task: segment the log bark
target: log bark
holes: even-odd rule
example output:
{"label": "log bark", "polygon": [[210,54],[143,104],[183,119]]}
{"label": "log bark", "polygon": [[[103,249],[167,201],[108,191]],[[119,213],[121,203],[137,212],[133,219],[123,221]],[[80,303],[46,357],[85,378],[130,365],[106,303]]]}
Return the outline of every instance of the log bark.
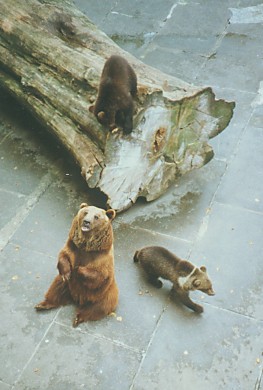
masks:
{"label": "log bark", "polygon": [[[27,0],[19,3],[15,0],[0,0],[0,86],[16,97],[48,130],[55,134],[76,160],[89,187],[97,187],[108,196],[108,205],[118,211],[124,210],[131,206],[139,196],[143,196],[149,201],[158,198],[176,178],[192,169],[201,167],[213,158],[213,151],[208,143],[210,138],[216,136],[228,125],[233,113],[234,103],[216,99],[212,89],[208,87],[201,88],[190,85],[181,80],[163,73],[144,64],[120,48],[81,13],[68,2],[64,1]],[[96,99],[100,76],[105,61],[112,53],[124,56],[135,70],[138,80],[138,95],[134,120],[134,129],[130,135],[123,135],[121,131],[112,133],[99,124],[87,107]]]}

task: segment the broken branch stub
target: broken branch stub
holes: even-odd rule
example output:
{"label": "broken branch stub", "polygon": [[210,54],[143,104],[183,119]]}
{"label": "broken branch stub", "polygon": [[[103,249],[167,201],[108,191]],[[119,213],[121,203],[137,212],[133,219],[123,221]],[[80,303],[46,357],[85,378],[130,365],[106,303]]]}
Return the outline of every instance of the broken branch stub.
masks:
{"label": "broken branch stub", "polygon": [[[199,88],[147,66],[120,48],[81,13],[70,4],[63,2],[28,0],[17,7],[17,0],[0,0],[0,85],[13,95],[50,131],[55,134],[76,160],[87,183],[92,188],[97,187],[107,195],[109,206],[119,211],[125,210],[133,204],[139,196],[143,196],[149,201],[158,198],[176,178],[193,169],[203,166],[213,157],[213,151],[209,144],[209,139],[217,135],[228,125],[233,113],[234,103],[216,100],[211,88]],[[98,123],[94,115],[87,108],[96,99],[100,76],[105,60],[113,54],[117,54],[126,58],[136,72],[138,81],[138,95],[135,103],[134,128],[131,134],[123,135],[121,131],[112,133]]]}

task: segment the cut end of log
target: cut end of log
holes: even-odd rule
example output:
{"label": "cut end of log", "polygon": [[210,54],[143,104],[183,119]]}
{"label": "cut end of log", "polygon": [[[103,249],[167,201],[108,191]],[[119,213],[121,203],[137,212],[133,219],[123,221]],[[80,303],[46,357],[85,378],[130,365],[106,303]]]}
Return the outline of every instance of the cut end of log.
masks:
{"label": "cut end of log", "polygon": [[[106,144],[105,153],[105,167],[102,172],[98,186],[108,198],[108,206],[122,212],[133,204],[139,196],[143,196],[149,201],[153,200],[162,195],[173,181],[190,170],[202,167],[212,159],[214,154],[212,148],[208,143],[211,136],[220,133],[225,125],[230,121],[233,111],[233,103],[228,103],[222,100],[216,101],[212,90],[208,88],[200,92],[194,97],[175,102],[163,98],[159,92],[151,97],[151,104],[140,111],[135,120],[135,128],[129,136],[109,134]],[[216,108],[218,104],[220,109]]]}

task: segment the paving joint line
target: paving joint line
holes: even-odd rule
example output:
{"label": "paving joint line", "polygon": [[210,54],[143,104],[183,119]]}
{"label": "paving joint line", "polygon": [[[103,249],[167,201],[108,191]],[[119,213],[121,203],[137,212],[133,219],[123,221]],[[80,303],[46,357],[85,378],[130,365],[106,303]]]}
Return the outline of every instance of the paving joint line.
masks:
{"label": "paving joint line", "polygon": [[214,203],[219,205],[224,206],[238,210],[242,211],[246,211],[257,215],[261,216],[263,215],[263,211],[258,211],[248,208],[240,206],[234,205],[236,204],[224,203],[219,201],[215,201]]}
{"label": "paving joint line", "polygon": [[36,189],[26,198],[26,202],[19,208],[15,215],[0,231],[0,253],[11,239],[17,230],[21,225],[26,218],[37,203],[42,195],[43,195],[50,186],[52,184],[53,180],[52,181],[53,176],[51,173],[47,173],[42,179],[40,183]]}
{"label": "paving joint line", "polygon": [[11,390],[15,390],[15,388],[18,382],[31,362],[38,351],[42,343],[45,339],[49,331],[55,322],[55,320],[59,313],[61,309],[59,309],[48,326],[41,339],[35,348],[33,352],[30,357],[26,363],[15,381],[11,386]]}
{"label": "paving joint line", "polygon": [[[102,334],[90,331],[91,330],[86,331],[80,328],[77,328],[76,331],[79,332],[83,334],[87,334],[91,336],[93,336],[98,339],[100,339],[111,342],[112,343],[127,350],[129,350],[137,354],[138,354],[142,355],[143,351],[138,348],[133,347],[127,344],[115,339],[113,339]],[[56,324],[63,327],[71,330],[73,328],[59,321],[55,321]]]}
{"label": "paving joint line", "polygon": [[255,388],[255,390],[260,390],[261,388],[261,382],[263,375],[263,371],[262,364],[260,370],[258,377],[256,381]]}
{"label": "paving joint line", "polygon": [[[216,203],[220,203],[215,201],[218,192],[222,182],[231,164],[236,157],[238,152],[241,141],[249,123],[252,117],[255,110],[255,107],[251,112],[251,113],[241,132],[238,140],[235,146],[231,157],[229,161],[226,161],[225,169],[219,181],[216,189],[208,206],[208,209],[212,209],[213,204]],[[205,215],[204,216],[200,224],[198,232],[195,239],[192,243],[192,247],[190,249],[190,257],[197,243],[200,239],[202,235],[202,230],[204,229],[204,225],[208,230],[208,226],[211,214],[210,213]]]}
{"label": "paving joint line", "polygon": [[137,230],[143,231],[147,233],[149,233],[153,235],[157,235],[165,237],[173,240],[174,239],[182,241],[188,243],[193,243],[193,240],[191,240],[185,239],[180,237],[167,234],[152,230],[140,227],[141,226],[130,226],[129,223],[123,222],[119,222],[115,221],[115,225],[116,224],[120,227],[122,226],[120,225],[125,225],[129,226],[130,229],[139,231]]}
{"label": "paving joint line", "polygon": [[221,45],[224,38],[226,36],[227,30],[230,24],[230,17],[227,21],[227,23],[224,28],[221,35],[219,36],[211,50],[209,54],[205,56],[205,60],[204,61],[201,65],[196,74],[195,79],[196,81],[200,73],[200,71],[204,68],[206,64],[213,56],[217,54],[217,51]]}
{"label": "paving joint line", "polygon": [[140,373],[146,357],[149,350],[153,342],[155,336],[158,330],[163,316],[165,312],[169,305],[169,296],[168,296],[166,305],[164,307],[159,317],[153,332],[151,336],[148,344],[146,349],[142,355],[142,358],[137,371],[134,376],[130,387],[129,390],[134,390],[134,388],[135,382]]}
{"label": "paving joint line", "polygon": [[253,316],[239,312],[233,309],[225,308],[221,307],[211,303],[198,299],[197,298],[198,302],[199,302],[203,304],[214,308],[215,309],[221,310],[227,312],[243,317],[249,320],[251,320],[257,322],[263,322],[263,319],[253,317]]}

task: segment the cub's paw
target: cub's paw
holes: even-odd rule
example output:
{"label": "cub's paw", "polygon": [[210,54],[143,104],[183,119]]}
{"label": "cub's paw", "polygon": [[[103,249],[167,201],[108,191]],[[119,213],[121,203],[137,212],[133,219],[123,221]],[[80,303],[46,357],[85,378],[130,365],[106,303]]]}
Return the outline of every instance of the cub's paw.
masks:
{"label": "cub's paw", "polygon": [[151,278],[150,276],[149,281],[154,287],[155,287],[159,289],[162,288],[163,285],[162,281],[153,277]]}
{"label": "cub's paw", "polygon": [[158,288],[162,288],[163,285],[162,280],[161,282],[158,278],[155,284],[155,287]]}
{"label": "cub's paw", "polygon": [[203,313],[204,309],[203,310],[203,306],[196,304],[195,304],[193,308],[194,311],[199,314]]}

